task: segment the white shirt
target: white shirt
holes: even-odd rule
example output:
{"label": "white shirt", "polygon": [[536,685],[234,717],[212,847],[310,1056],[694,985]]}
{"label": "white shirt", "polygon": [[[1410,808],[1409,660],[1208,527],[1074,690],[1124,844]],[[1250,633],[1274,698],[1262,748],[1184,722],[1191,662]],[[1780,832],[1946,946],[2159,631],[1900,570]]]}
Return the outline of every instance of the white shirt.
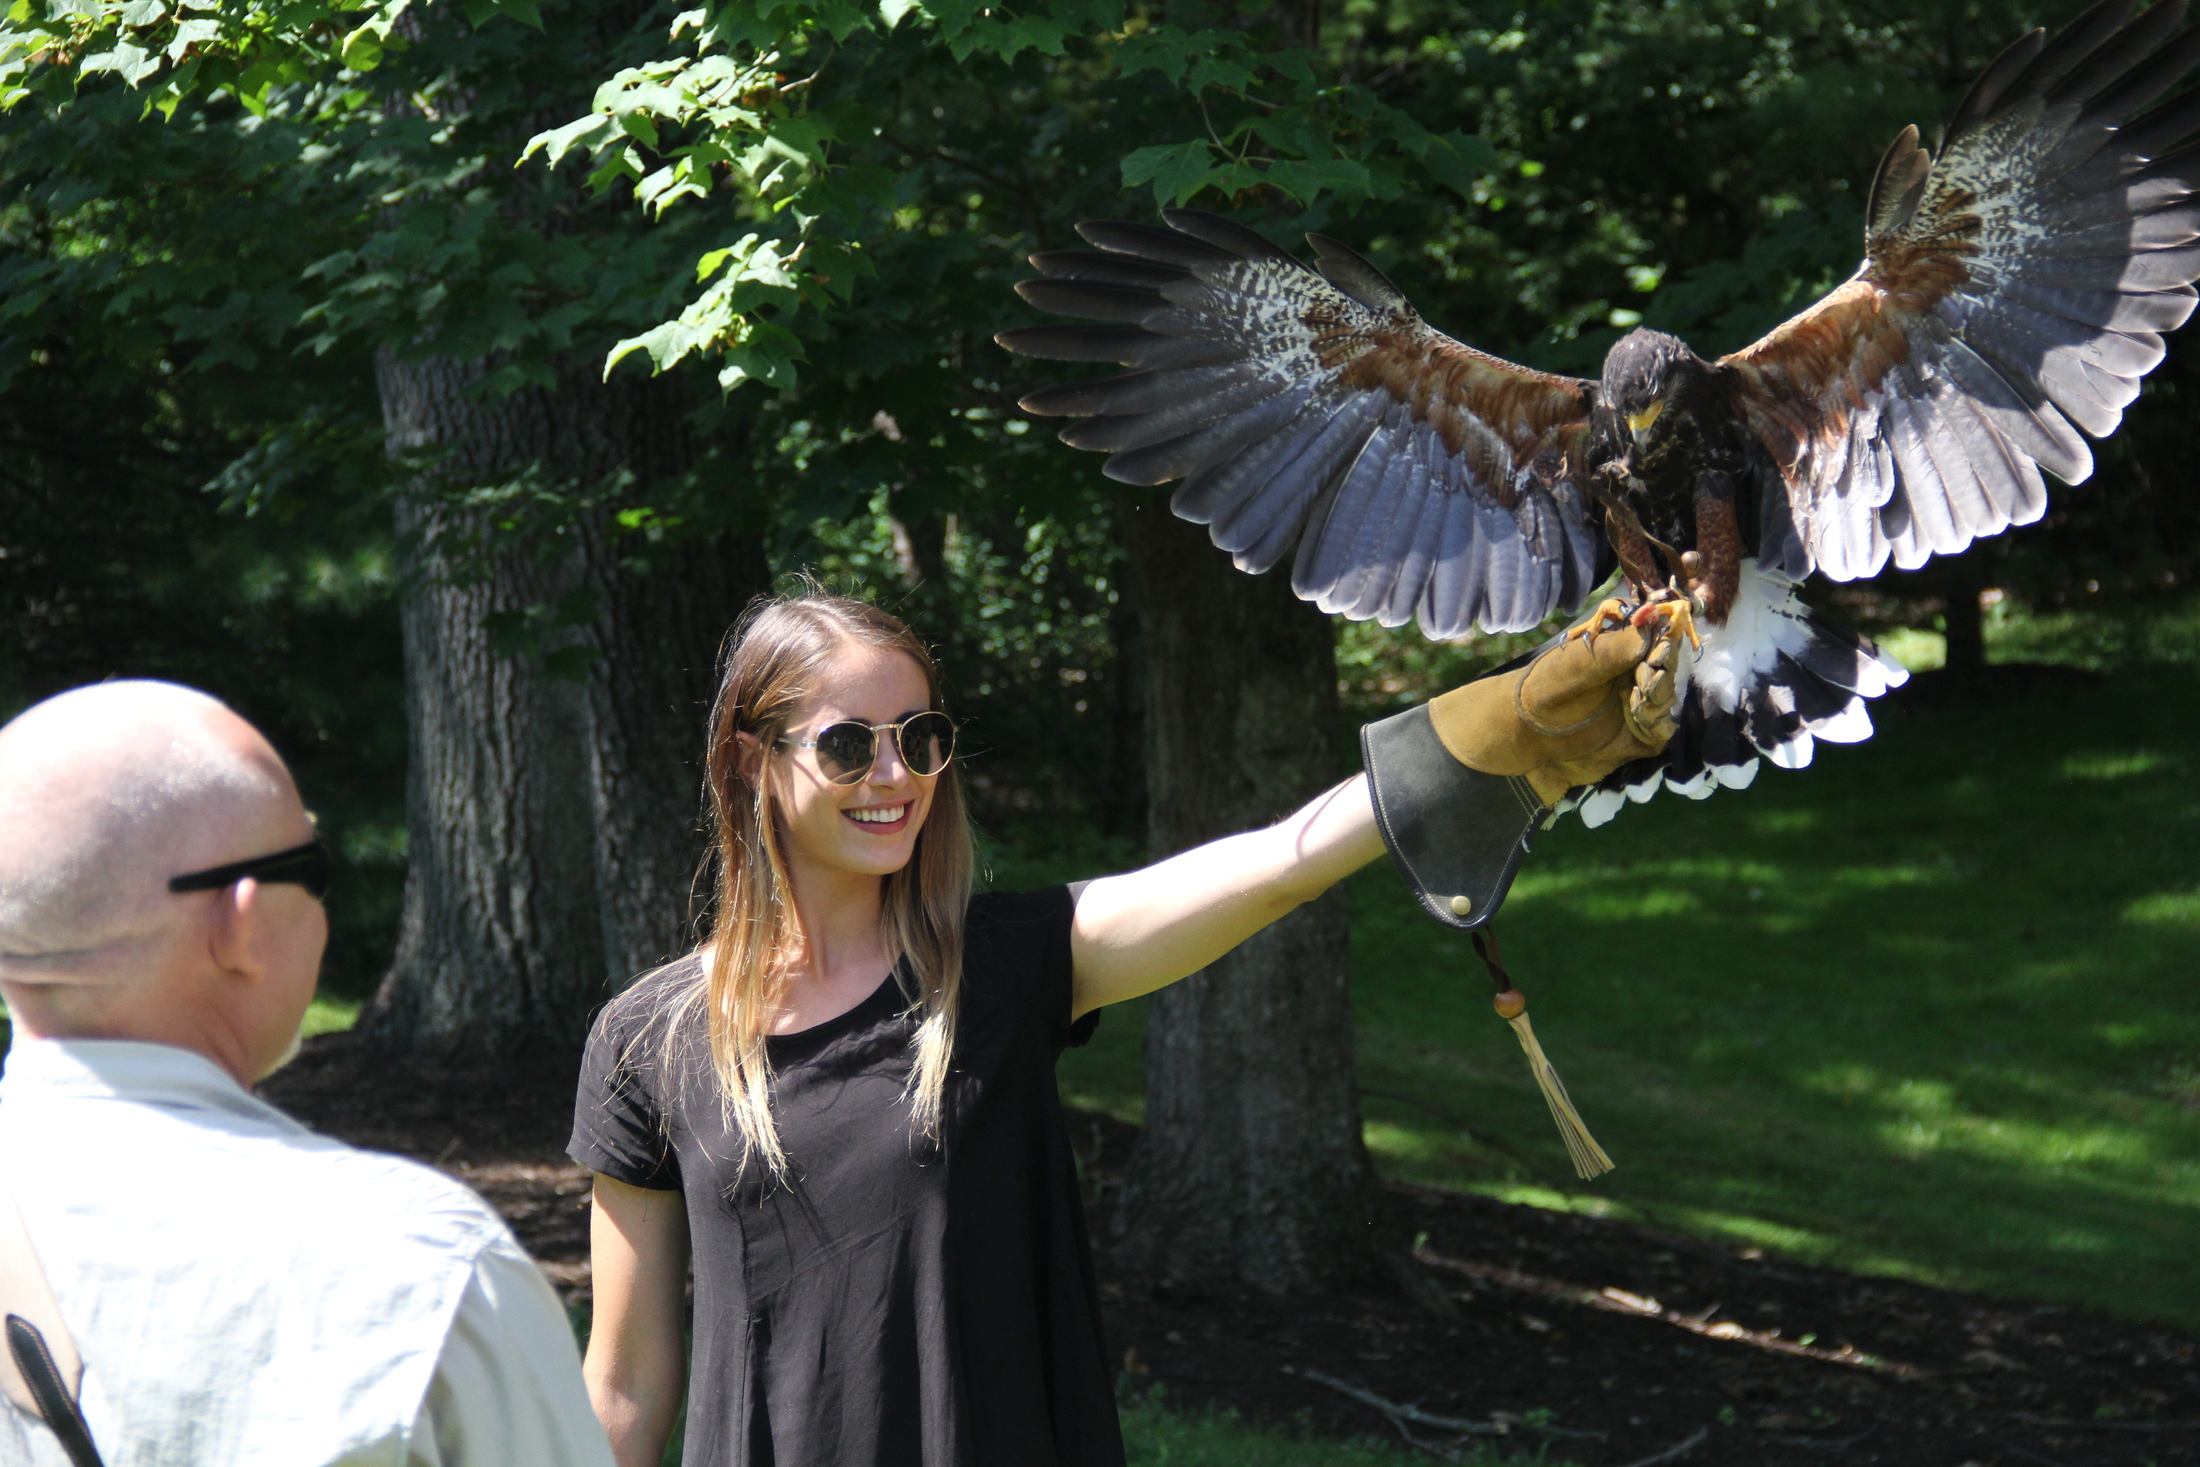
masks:
{"label": "white shirt", "polygon": [[[553,1291],[495,1213],[469,1189],[428,1167],[322,1138],[249,1094],[206,1058],[174,1047],[121,1041],[35,1041],[16,1038],[0,1082],[0,1155],[26,1228],[84,1363],[81,1408],[109,1467],[611,1467],[609,1446],[588,1405],[570,1324]],[[0,1463],[66,1467],[66,1457],[47,1427],[0,1401]]]}

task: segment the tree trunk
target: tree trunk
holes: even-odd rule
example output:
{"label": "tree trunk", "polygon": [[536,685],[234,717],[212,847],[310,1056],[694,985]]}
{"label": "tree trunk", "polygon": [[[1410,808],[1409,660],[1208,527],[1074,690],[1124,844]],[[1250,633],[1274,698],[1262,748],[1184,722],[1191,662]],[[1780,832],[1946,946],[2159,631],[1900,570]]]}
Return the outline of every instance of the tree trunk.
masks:
{"label": "tree trunk", "polygon": [[[689,541],[645,574],[619,570],[608,547],[593,542],[584,559],[603,595],[598,617],[586,632],[598,655],[590,665],[586,692],[590,798],[595,824],[595,878],[603,953],[602,979],[612,987],[691,948],[711,892],[696,885],[710,830],[703,782],[708,716],[717,689],[719,652],[731,625],[749,600],[771,589],[760,537],[751,535]],[[589,531],[594,542],[602,540],[600,522]]]}
{"label": "tree trunk", "polygon": [[1967,553],[1941,559],[1936,567],[1944,596],[1945,676],[1952,685],[1970,686],[1982,681],[1987,663],[1980,595],[1987,583],[1986,546],[1975,546]]}
{"label": "tree trunk", "polygon": [[[578,1045],[593,1007],[624,978],[681,950],[689,940],[691,883],[701,851],[700,762],[717,645],[734,613],[766,580],[754,542],[696,540],[644,575],[622,567],[608,508],[587,508],[546,546],[517,543],[463,558],[453,555],[454,538],[486,530],[424,485],[398,509],[400,535],[414,549],[402,619],[407,670],[409,874],[397,953],[367,1018],[370,1037],[390,1051],[491,1070]],[[602,386],[587,372],[500,399],[475,393],[482,366],[439,359],[405,363],[386,353],[378,370],[392,452],[442,447],[436,479],[443,488],[501,483],[533,469],[563,487],[591,490],[623,471],[646,485],[684,466],[695,454],[669,384],[631,380]],[[561,605],[578,614],[579,625],[545,631],[528,657],[497,647],[491,617],[517,624]]]}
{"label": "tree trunk", "polygon": [[[1240,1279],[1273,1292],[1319,1290],[1391,1274],[1376,1236],[1372,1172],[1361,1136],[1351,1037],[1348,912],[1342,890],[1281,921],[1214,965],[1148,1000],[1145,1123],[1125,1179],[1114,1228],[1126,1263],[1168,1276]],[[1179,521],[1161,504],[1131,504],[1123,520],[1144,635],[1152,850],[1155,857],[1278,819],[1335,782],[1343,773],[1331,624],[1291,593],[1286,577],[1241,575],[1198,527]]]}
{"label": "tree trunk", "polygon": [[1121,591],[1109,615],[1109,628],[1116,655],[1110,678],[1110,778],[1102,809],[1103,831],[1111,837],[1143,838],[1149,834],[1149,795],[1146,765],[1146,712],[1147,678],[1141,617],[1127,562],[1120,557],[1110,566],[1109,579]]}

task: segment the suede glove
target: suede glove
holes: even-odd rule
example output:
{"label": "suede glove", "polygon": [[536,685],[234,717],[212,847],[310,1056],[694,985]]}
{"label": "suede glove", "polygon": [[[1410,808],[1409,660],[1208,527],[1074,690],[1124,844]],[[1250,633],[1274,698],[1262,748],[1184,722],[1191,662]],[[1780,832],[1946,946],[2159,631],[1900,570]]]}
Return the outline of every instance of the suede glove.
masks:
{"label": "suede glove", "polygon": [[1662,752],[1677,727],[1675,635],[1623,626],[1588,637],[1565,637],[1518,670],[1490,675],[1435,698],[1428,709],[1436,736],[1456,761],[1482,773],[1525,778],[1543,805],[1555,805],[1569,789],[1595,783],[1624,764]]}
{"label": "suede glove", "polygon": [[1362,730],[1362,745],[1379,825],[1392,858],[1430,915],[1455,928],[1476,928],[1495,915],[1527,851],[1529,836],[1568,789],[1594,783],[1627,762],[1661,752],[1677,727],[1677,635],[1660,623],[1655,630],[1618,626],[1588,637],[1559,638],[1528,659]]}

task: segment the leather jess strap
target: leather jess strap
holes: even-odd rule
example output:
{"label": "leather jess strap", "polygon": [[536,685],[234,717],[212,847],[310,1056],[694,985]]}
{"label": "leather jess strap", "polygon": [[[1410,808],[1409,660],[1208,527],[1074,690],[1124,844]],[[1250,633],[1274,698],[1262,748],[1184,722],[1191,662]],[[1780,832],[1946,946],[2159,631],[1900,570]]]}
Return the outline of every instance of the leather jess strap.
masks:
{"label": "leather jess strap", "polygon": [[6,1349],[0,1352],[0,1388],[15,1407],[42,1420],[53,1430],[74,1467],[103,1467],[76,1400],[82,1377],[81,1361],[18,1211],[4,1184],[0,1184],[0,1331],[4,1331]]}

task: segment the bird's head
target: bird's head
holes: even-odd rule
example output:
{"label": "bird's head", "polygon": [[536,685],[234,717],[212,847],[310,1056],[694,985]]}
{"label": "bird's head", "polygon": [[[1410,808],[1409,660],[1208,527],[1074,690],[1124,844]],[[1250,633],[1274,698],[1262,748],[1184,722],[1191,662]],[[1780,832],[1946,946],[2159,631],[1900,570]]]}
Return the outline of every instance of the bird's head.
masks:
{"label": "bird's head", "polygon": [[1652,441],[1663,416],[1685,389],[1709,369],[1707,364],[1675,336],[1639,327],[1620,339],[1609,351],[1603,365],[1599,396],[1629,434],[1637,451],[1647,447]]}

